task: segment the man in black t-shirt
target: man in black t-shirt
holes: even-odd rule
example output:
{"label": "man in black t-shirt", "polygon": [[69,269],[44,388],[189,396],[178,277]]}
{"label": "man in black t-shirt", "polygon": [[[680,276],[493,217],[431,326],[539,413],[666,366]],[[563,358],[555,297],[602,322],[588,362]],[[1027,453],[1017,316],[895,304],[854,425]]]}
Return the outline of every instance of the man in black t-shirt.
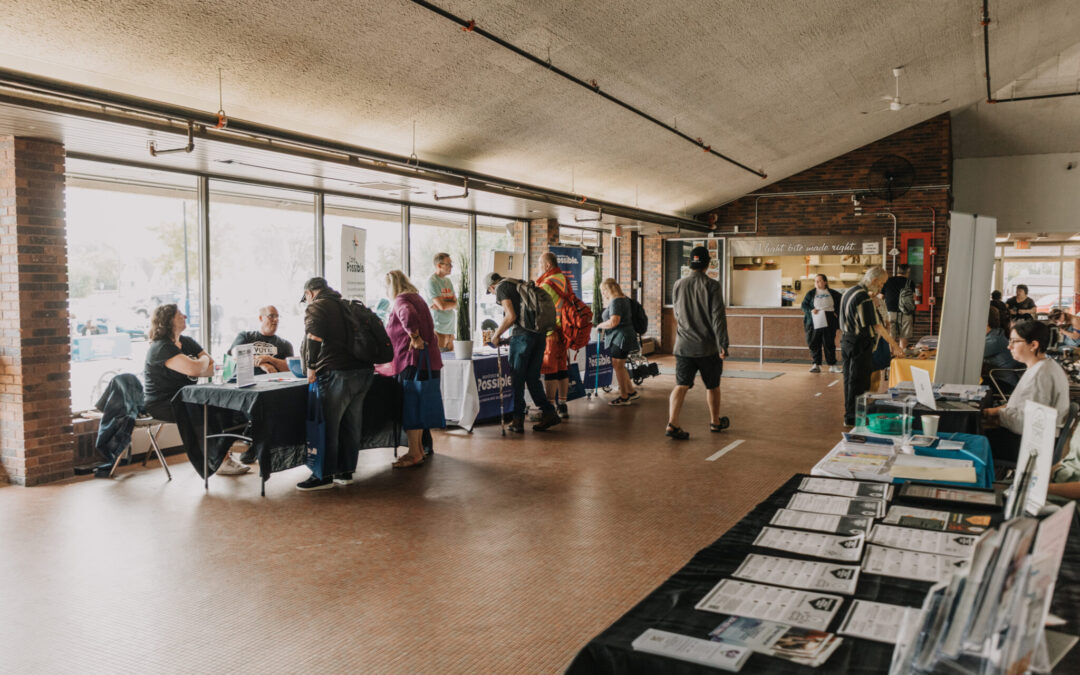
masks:
{"label": "man in black t-shirt", "polygon": [[276,335],[279,321],[279,313],[275,306],[267,306],[259,309],[259,317],[260,327],[258,331],[241,331],[234,340],[228,351],[230,356],[237,345],[253,344],[255,373],[265,372],[270,373],[289,371],[286,359],[294,355],[293,347],[290,342]]}
{"label": "man in black t-shirt", "polygon": [[515,433],[524,433],[525,402],[524,393],[526,386],[534,403],[538,406],[541,412],[541,419],[532,427],[534,431],[543,431],[560,423],[561,419],[547,397],[545,389],[541,381],[541,367],[546,344],[546,334],[525,330],[518,322],[521,315],[522,299],[517,287],[518,280],[504,278],[493,272],[485,276],[484,283],[488,293],[494,293],[504,312],[504,319],[495,332],[492,342],[497,348],[504,333],[512,331],[509,341],[509,361],[514,404],[513,419],[508,428]]}
{"label": "man in black t-shirt", "polygon": [[1027,286],[1023,284],[1019,284],[1016,288],[1016,295],[1008,299],[1006,303],[1012,322],[1035,319],[1036,305],[1034,301],[1028,296],[1029,290]]}

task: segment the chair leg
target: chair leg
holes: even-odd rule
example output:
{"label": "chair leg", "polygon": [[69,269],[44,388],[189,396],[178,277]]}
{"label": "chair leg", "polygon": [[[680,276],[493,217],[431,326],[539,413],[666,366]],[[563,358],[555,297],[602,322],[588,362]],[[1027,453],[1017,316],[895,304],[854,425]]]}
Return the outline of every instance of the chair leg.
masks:
{"label": "chair leg", "polygon": [[126,449],[120,453],[118,455],[113,464],[108,476],[110,478],[112,478],[120,462],[125,455],[128,455],[129,461],[132,456],[132,444],[129,443]]}
{"label": "chair leg", "polygon": [[[157,443],[157,436],[164,425],[158,425],[156,429],[148,428],[148,433],[151,446],[159,461],[166,472],[168,480],[171,481],[171,473],[163,455]],[[149,456],[149,449],[145,455]]]}

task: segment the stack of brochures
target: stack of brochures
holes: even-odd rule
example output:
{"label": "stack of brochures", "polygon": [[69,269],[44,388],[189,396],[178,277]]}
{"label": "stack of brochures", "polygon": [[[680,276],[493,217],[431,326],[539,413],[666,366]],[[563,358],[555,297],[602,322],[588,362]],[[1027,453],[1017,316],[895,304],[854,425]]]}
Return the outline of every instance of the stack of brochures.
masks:
{"label": "stack of brochures", "polygon": [[824,663],[842,642],[835,634],[746,617],[731,616],[710,633],[711,639],[715,641],[749,648],[754,652],[791,661],[801,665],[816,667]]}
{"label": "stack of brochures", "polygon": [[889,476],[894,479],[929,480],[968,483],[975,483],[977,479],[976,469],[973,462],[968,459],[956,459],[904,454],[900,454],[894,457],[889,469]]}

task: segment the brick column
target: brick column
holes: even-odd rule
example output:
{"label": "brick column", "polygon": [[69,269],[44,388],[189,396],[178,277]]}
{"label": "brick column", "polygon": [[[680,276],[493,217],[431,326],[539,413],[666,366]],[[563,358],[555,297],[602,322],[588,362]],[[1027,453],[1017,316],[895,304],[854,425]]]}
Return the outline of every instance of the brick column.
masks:
{"label": "brick column", "polygon": [[643,293],[641,303],[649,319],[649,326],[646,336],[661,338],[661,317],[663,301],[663,286],[662,263],[663,239],[659,236],[647,236],[640,239],[643,250],[643,262],[644,274],[641,280]]}
{"label": "brick column", "polygon": [[29,486],[61,479],[71,475],[74,448],[70,388],[70,343],[67,306],[68,286],[64,189],[65,151],[61,143],[0,135],[0,365],[0,479]]}
{"label": "brick column", "polygon": [[542,254],[548,251],[549,246],[558,245],[559,241],[559,222],[555,219],[538,219],[530,221],[529,228],[529,278],[534,279],[540,275],[539,259]]}

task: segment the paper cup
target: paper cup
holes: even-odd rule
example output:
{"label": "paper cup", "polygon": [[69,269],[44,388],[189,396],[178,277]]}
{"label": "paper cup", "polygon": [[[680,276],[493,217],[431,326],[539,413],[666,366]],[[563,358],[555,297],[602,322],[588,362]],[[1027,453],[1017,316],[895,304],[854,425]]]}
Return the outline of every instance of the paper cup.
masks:
{"label": "paper cup", "polygon": [[936,415],[923,415],[921,417],[922,431],[923,435],[932,436],[936,436],[940,417]]}

